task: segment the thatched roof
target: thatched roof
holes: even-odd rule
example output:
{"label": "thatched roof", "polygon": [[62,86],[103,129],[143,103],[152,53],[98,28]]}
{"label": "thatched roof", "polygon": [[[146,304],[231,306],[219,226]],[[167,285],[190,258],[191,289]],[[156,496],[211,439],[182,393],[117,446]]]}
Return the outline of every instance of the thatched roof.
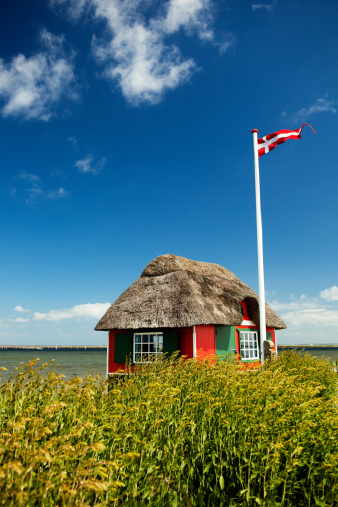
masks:
{"label": "thatched roof", "polygon": [[[241,301],[245,299],[251,320],[259,327],[259,314],[258,295],[231,272],[220,265],[194,261],[178,256],[167,254],[158,257],[148,264],[140,276],[111,306],[95,327],[96,330],[122,329],[147,329],[188,327],[194,325],[212,324],[227,325],[240,325],[242,321],[241,306]],[[266,304],[266,326],[278,329],[286,328],[285,324],[270,307]]]}

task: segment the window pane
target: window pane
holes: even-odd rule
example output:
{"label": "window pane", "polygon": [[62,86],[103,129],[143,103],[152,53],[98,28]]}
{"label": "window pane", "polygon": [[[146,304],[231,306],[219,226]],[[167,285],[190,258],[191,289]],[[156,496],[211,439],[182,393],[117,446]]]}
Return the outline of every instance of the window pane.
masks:
{"label": "window pane", "polygon": [[257,332],[244,331],[246,332],[240,332],[240,348],[243,359],[248,359],[253,360],[259,358],[258,343],[258,337]]}
{"label": "window pane", "polygon": [[134,353],[135,361],[148,362],[156,358],[163,353],[163,333],[140,333],[134,335]]}

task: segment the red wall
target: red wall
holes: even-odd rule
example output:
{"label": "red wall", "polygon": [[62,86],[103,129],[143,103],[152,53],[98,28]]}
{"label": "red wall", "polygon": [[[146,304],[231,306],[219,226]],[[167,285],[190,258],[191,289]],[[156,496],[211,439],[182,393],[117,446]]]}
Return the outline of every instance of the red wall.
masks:
{"label": "red wall", "polygon": [[[216,354],[215,339],[215,325],[195,325],[196,335],[196,349],[198,357],[204,357]],[[193,327],[191,327],[178,329],[178,346],[181,353],[189,358],[193,358]],[[115,334],[125,332],[125,330],[109,330],[109,343],[108,374],[120,370],[124,370],[126,366],[122,363],[114,363]],[[239,352],[238,330],[242,327],[248,328],[248,326],[236,326],[236,347]],[[275,332],[273,328],[267,328],[267,332],[271,332],[272,341],[275,343]],[[251,329],[257,329],[256,326]]]}
{"label": "red wall", "polygon": [[215,325],[195,325],[196,337],[196,351],[198,357],[204,357],[208,356],[212,354],[216,355],[215,338]]}
{"label": "red wall", "polygon": [[274,349],[277,353],[276,346],[276,341],[275,332],[274,328],[267,328],[267,332],[271,332],[271,338],[274,344]]}

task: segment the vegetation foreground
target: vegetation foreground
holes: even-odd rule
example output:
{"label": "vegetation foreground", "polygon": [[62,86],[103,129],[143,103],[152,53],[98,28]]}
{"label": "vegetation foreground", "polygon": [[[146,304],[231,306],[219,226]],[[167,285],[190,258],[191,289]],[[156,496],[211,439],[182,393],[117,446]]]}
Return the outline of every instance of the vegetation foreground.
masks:
{"label": "vegetation foreground", "polygon": [[142,505],[173,506],[338,506],[338,430],[337,377],[329,362],[291,351],[285,352],[275,361],[254,371],[238,371],[238,365],[231,361],[205,362],[172,358],[138,367],[136,374],[113,385],[107,395],[107,382],[98,378],[75,379],[65,382],[62,375],[54,371],[51,364],[37,367],[38,360],[19,366],[14,377],[0,388],[0,506],[138,506]]}

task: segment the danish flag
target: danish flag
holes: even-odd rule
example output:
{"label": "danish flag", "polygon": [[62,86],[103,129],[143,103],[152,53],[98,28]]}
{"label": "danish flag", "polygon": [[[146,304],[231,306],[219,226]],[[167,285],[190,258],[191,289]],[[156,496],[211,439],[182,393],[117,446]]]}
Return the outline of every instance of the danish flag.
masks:
{"label": "danish flag", "polygon": [[316,133],[310,124],[304,123],[299,130],[281,130],[263,137],[257,140],[258,157],[259,157],[271,151],[278,145],[283,143],[289,139],[301,139],[301,133],[304,126],[307,125],[312,129],[314,133]]}

